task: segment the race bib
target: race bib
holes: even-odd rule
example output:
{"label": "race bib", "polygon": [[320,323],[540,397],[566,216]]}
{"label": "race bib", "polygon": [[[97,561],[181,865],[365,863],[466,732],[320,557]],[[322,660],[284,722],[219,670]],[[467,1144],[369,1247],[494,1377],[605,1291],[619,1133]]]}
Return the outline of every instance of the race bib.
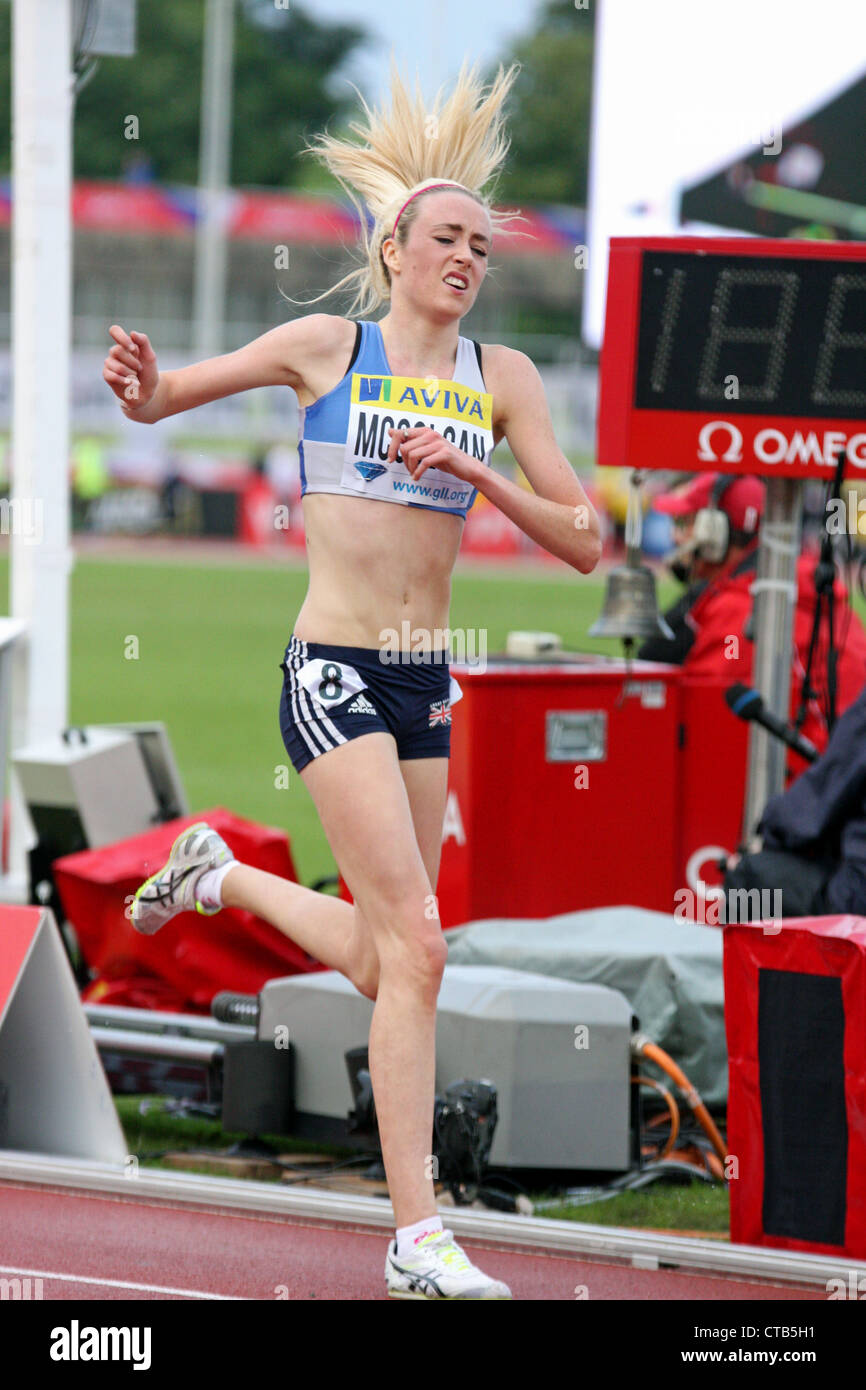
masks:
{"label": "race bib", "polygon": [[408,504],[414,501],[428,506],[453,509],[467,506],[474,488],[451,474],[429,467],[416,483],[401,459],[387,462],[391,428],[431,427],[464,453],[486,465],[494,446],[492,423],[492,395],[453,382],[385,376],[370,376],[354,373],[351,382],[349,422],[341,486],[362,495]]}
{"label": "race bib", "polygon": [[326,659],[314,659],[306,662],[296,673],[296,680],[309,695],[327,709],[335,706],[368,687],[355,668],[348,664]]}

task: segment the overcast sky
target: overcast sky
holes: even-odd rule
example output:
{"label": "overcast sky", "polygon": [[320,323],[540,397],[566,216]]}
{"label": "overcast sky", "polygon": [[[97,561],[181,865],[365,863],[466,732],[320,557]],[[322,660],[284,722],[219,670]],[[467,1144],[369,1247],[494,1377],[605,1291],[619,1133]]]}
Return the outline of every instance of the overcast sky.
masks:
{"label": "overcast sky", "polygon": [[413,76],[417,69],[423,89],[428,96],[441,84],[455,76],[465,55],[484,64],[494,61],[512,38],[531,29],[541,3],[537,0],[461,0],[302,0],[309,13],[321,21],[357,22],[371,31],[378,42],[356,58],[346,73],[370,102],[383,98],[392,46],[401,66]]}

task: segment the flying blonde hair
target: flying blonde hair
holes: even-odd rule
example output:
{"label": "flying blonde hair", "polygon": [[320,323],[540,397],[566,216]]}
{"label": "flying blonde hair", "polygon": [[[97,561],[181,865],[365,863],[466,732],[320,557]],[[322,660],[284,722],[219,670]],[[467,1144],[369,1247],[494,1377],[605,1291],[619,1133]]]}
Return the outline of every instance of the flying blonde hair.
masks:
{"label": "flying blonde hair", "polygon": [[[390,110],[371,108],[358,92],[366,120],[350,122],[349,130],[360,138],[360,143],[322,133],[303,149],[323,163],[342,186],[359,214],[364,263],[309,304],[354,285],[357,292],[348,316],[365,315],[390,299],[390,275],[382,255],[383,242],[393,235],[399,247],[404,245],[417,214],[421,194],[437,186],[454,185],[471,196],[488,212],[493,230],[501,230],[520,214],[491,209],[489,185],[500,170],[508,149],[503,106],[520,66],[500,67],[489,88],[483,86],[476,66],[463,65],[451,95],[443,103],[443,89],[438,90],[431,109],[427,109],[416,78],[414,95],[404,83],[391,57]],[[374,222],[368,226],[368,211]]]}

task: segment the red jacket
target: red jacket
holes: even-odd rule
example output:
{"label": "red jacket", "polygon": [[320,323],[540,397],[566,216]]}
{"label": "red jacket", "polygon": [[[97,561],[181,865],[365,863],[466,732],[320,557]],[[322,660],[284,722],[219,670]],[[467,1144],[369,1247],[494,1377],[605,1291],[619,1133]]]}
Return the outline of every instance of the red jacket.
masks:
{"label": "red jacket", "polygon": [[[685,619],[697,634],[682,667],[691,676],[725,676],[731,682],[752,683],[754,644],[743,635],[754,600],[749,591],[757,575],[754,567],[739,575],[732,575],[735,564],[720,573],[700,594]],[[846,588],[837,577],[834,587],[834,636],[838,650],[836,711],[839,716],[850,706],[866,685],[866,632],[857,614],[849,607]],[[800,555],[797,567],[798,590],[793,637],[790,720],[794,718],[799,705],[817,595],[813,584],[816,552]],[[818,703],[812,700],[800,732],[823,752],[830,734]],[[826,685],[827,629],[825,609],[812,668],[811,684],[822,691]]]}

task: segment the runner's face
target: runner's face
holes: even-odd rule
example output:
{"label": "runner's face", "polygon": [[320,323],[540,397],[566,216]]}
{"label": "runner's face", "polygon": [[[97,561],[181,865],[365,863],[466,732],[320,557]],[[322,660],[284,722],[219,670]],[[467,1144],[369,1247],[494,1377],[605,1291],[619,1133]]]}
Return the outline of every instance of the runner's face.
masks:
{"label": "runner's face", "polygon": [[459,192],[439,191],[421,200],[417,216],[410,229],[406,245],[399,249],[399,290],[429,310],[439,310],[444,317],[460,318],[470,310],[476,298],[486,271],[491,239],[490,219],[484,208],[473,199]]}

